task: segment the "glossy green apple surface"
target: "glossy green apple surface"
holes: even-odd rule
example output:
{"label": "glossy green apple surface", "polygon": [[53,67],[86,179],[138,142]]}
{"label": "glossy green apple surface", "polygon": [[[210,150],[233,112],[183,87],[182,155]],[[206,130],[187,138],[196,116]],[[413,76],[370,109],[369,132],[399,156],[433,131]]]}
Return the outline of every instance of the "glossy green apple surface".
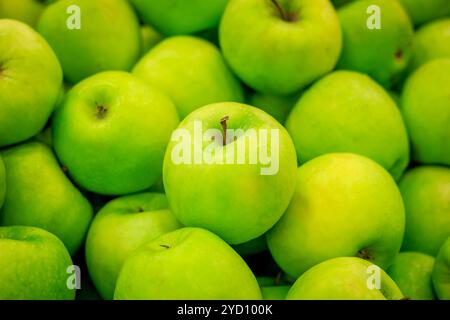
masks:
{"label": "glossy green apple surface", "polygon": [[[60,61],[64,72],[65,79],[71,83],[76,83],[83,79],[99,72],[113,70],[120,70],[129,71],[140,55],[141,37],[138,19],[127,0],[60,0],[47,7],[39,20],[38,29],[54,50]],[[79,11],[79,18],[76,11],[70,11],[75,6]],[[80,21],[79,30],[75,23]]]}
{"label": "glossy green apple surface", "polygon": [[323,154],[334,152],[351,152],[366,156],[376,161],[392,174],[395,179],[399,179],[409,162],[409,145],[407,132],[400,113],[395,103],[386,91],[374,81],[365,75],[349,71],[337,71],[326,76],[317,82],[304,93],[289,115],[286,125],[296,147],[299,162],[303,163]]}
{"label": "glossy green apple surface", "polygon": [[7,188],[4,206],[0,211],[0,219],[1,225],[8,226],[22,225],[42,228],[58,236],[64,243],[71,255],[75,254],[83,242],[93,214],[91,205],[85,197],[77,190],[66,176],[52,152],[47,146],[36,142],[30,142],[1,151],[1,155],[5,163]]}
{"label": "glossy green apple surface", "polygon": [[436,19],[450,15],[450,2],[447,0],[399,0],[406,10],[414,23],[414,24],[419,25]]}
{"label": "glossy green apple surface", "polygon": [[[174,214],[183,225],[191,227],[201,227],[212,231],[231,244],[240,244],[259,237],[274,225],[286,209],[294,191],[296,166],[295,151],[292,141],[287,132],[278,122],[261,110],[247,105],[234,103],[218,103],[200,108],[183,120],[178,128],[178,133],[189,138],[180,140],[176,139],[170,142],[165,155],[163,174],[164,184],[169,202]],[[218,133],[225,137],[223,125],[228,129],[241,130],[243,134],[232,141],[227,141],[224,146],[221,138],[214,139],[215,135],[196,143],[196,131],[199,125],[205,132],[210,129],[215,129],[214,134]],[[184,155],[180,150],[180,146],[192,151],[190,159],[177,159],[179,154]],[[271,158],[267,161],[255,155],[258,149],[259,153],[267,151]],[[222,162],[207,160],[205,154],[212,155],[213,160],[222,158]],[[199,161],[192,159],[199,156]],[[267,139],[260,139],[265,135]],[[224,124],[222,119],[227,119]]]}
{"label": "glossy green apple surface", "polygon": [[434,267],[432,277],[433,284],[437,295],[441,300],[450,300],[450,236],[443,244],[440,249],[438,253],[436,258]]}
{"label": "glossy green apple surface", "polygon": [[59,159],[67,168],[70,176],[85,189],[96,193],[108,195],[121,195],[145,190],[154,185],[161,176],[164,153],[172,132],[178,124],[178,115],[172,102],[163,93],[130,74],[125,72],[112,71],[98,74],[82,81],[70,90],[64,103],[56,112],[52,124],[54,148]]}
{"label": "glossy green apple surface", "polygon": [[68,278],[71,275],[66,272],[67,268],[73,264],[70,256],[63,244],[56,236],[44,230],[38,228],[21,226],[14,226],[10,227],[0,227],[0,300],[73,300],[75,297],[75,290],[71,289],[67,286]]}
{"label": "glossy green apple surface", "polygon": [[35,135],[44,128],[54,108],[62,82],[62,73],[58,60],[47,42],[36,32],[26,24],[14,20],[0,19],[0,26],[0,147],[2,147],[23,141]]}
{"label": "glossy green apple surface", "polygon": [[133,69],[133,74],[166,93],[175,104],[181,118],[185,117],[194,110],[212,103],[223,102],[243,102],[243,95],[241,86],[227,66],[219,50],[212,44],[207,41],[192,36],[179,36],[169,38],[163,41],[142,58]]}
{"label": "glossy green apple surface", "polygon": [[232,248],[216,235],[206,230],[198,228],[182,228],[159,237],[139,249],[126,260],[120,272],[115,291],[114,298],[120,300],[161,299],[190,300],[194,299],[207,300],[221,300],[236,299],[257,300],[261,299],[261,293],[257,282],[252,272],[242,259]]}
{"label": "glossy green apple surface", "polygon": [[[313,267],[306,272],[294,283],[287,296],[287,300],[401,300],[404,296],[396,284],[382,269],[365,260],[354,257],[342,257],[328,260],[321,263]],[[377,275],[370,268],[378,268],[380,280],[379,288],[376,287],[376,283],[369,278]],[[374,287],[369,286],[374,284]]]}
{"label": "glossy green apple surface", "polygon": [[397,256],[391,266],[387,269],[387,273],[398,286],[404,295],[408,298],[414,300],[431,300],[435,299],[434,291],[431,277],[435,260],[434,257],[418,252],[400,252]]}
{"label": "glossy green apple surface", "polygon": [[333,69],[337,62],[341,49],[341,32],[336,12],[329,0],[274,0],[270,1],[252,0],[230,0],[221,21],[220,28],[220,44],[226,59],[234,71],[247,85],[260,92],[282,95],[293,94]]}
{"label": "glossy green apple surface", "polygon": [[402,194],[405,206],[406,218],[405,236],[403,242],[402,251],[419,251],[430,255],[435,256],[442,244],[450,234],[450,216],[449,212],[450,204],[450,169],[446,167],[428,166],[414,168],[407,172],[399,183],[400,190]]}
{"label": "glossy green apple surface", "polygon": [[86,259],[89,272],[96,287],[104,299],[113,299],[116,280],[122,265],[126,258],[142,245],[165,233],[182,227],[169,210],[167,200],[164,194],[154,193],[142,193],[118,198],[106,204],[96,215],[89,230],[86,242]]}
{"label": "glossy green apple surface", "polygon": [[299,167],[297,174],[297,185],[293,198],[287,210],[278,223],[267,233],[268,247],[278,265],[290,276],[297,277],[318,263],[332,258],[346,256],[357,256],[368,260],[384,268],[389,267],[399,250],[403,239],[405,216],[402,198],[397,186],[388,172],[375,162],[360,155],[345,153],[330,153],[316,158]]}

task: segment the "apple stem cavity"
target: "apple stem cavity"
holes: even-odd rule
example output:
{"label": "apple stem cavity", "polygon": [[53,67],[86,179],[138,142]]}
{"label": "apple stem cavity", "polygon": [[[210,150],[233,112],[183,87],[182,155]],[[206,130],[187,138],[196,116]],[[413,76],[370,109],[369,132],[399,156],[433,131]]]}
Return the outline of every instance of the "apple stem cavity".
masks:
{"label": "apple stem cavity", "polygon": [[374,258],[372,256],[367,248],[359,250],[357,256],[362,259],[370,261]]}
{"label": "apple stem cavity", "polygon": [[108,110],[107,108],[103,106],[96,103],[96,118],[100,120],[105,118]]}
{"label": "apple stem cavity", "polygon": [[278,2],[277,0],[272,0],[272,2],[278,11],[280,16],[282,19],[283,20],[287,22],[294,22],[298,20],[298,16],[295,14],[291,14],[286,12],[283,8]]}
{"label": "apple stem cavity", "polygon": [[222,144],[223,146],[227,144],[227,121],[229,120],[229,116],[223,116],[225,117],[221,118],[220,122],[223,132],[223,139]]}

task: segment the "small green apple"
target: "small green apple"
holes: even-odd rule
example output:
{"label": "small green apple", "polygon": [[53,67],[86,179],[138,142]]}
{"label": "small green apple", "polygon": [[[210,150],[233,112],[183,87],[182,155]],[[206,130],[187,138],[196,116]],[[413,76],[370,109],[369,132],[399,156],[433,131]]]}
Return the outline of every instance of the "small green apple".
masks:
{"label": "small green apple", "polygon": [[[339,9],[338,13],[341,24],[343,35],[343,49],[338,65],[339,69],[353,70],[368,74],[377,81],[384,86],[389,87],[396,83],[399,79],[401,74],[407,67],[411,53],[411,49],[413,36],[413,27],[407,14],[403,8],[397,1],[387,0],[360,0],[349,4]],[[380,29],[369,27],[370,17],[367,12],[371,6],[377,6],[380,10]]]}
{"label": "small green apple", "polygon": [[[85,78],[101,71],[116,70],[129,70],[139,57],[141,36],[138,19],[129,3],[124,0],[61,0],[49,6],[43,13],[38,24],[38,30],[47,40],[60,60],[66,80],[71,83],[76,83]],[[72,8],[71,13],[66,13]],[[79,27],[76,22],[80,22]]]}
{"label": "small green apple", "polygon": [[415,25],[419,25],[436,19],[450,15],[450,2],[447,0],[399,0],[406,10],[411,18]]}
{"label": "small green apple", "polygon": [[320,155],[332,152],[351,152],[366,156],[376,161],[392,174],[395,179],[399,179],[409,162],[409,143],[405,126],[400,112],[395,103],[386,91],[374,81],[365,75],[349,71],[338,71],[328,75],[317,82],[303,94],[289,116],[286,126],[295,144],[299,161],[303,163]]}
{"label": "small green apple", "polygon": [[288,293],[291,287],[292,286],[285,285],[281,285],[279,286],[265,286],[261,287],[261,291],[263,299],[264,300],[285,300]]}
{"label": "small green apple", "polygon": [[38,33],[25,24],[14,20],[0,19],[0,143],[1,147],[27,140],[43,129],[51,114],[57,99],[62,82],[62,72],[58,60],[48,44]]}
{"label": "small green apple", "polygon": [[248,100],[248,104],[259,108],[266,112],[275,118],[279,122],[283,125],[286,121],[290,112],[298,101],[301,94],[298,93],[293,95],[285,96],[280,96],[271,94],[267,94],[256,92],[251,94]]}
{"label": "small green apple", "polygon": [[164,299],[179,300],[177,299],[190,300],[194,299],[221,300],[235,299],[256,300],[261,299],[261,293],[257,282],[252,272],[242,259],[232,248],[216,235],[206,230],[198,228],[182,228],[159,237],[143,246],[126,259],[117,281],[114,298],[118,300]]}
{"label": "small green apple", "polygon": [[393,263],[386,272],[399,287],[402,292],[407,298],[415,300],[433,300],[435,299],[431,277],[435,259],[431,256],[417,252],[403,252],[398,254]]}
{"label": "small green apple", "polygon": [[12,227],[0,227],[0,300],[73,300],[75,296],[75,290],[71,289],[67,286],[67,282],[69,275],[66,271],[69,266],[73,265],[71,258],[63,244],[56,236],[44,230],[38,228],[22,226],[14,226]]}
{"label": "small green apple", "polygon": [[401,108],[406,125],[408,129],[412,147],[412,155],[415,160],[421,163],[450,165],[450,109],[449,105],[450,87],[446,84],[450,83],[450,58],[433,60],[425,64],[415,71],[407,80],[403,89],[401,100]]}
{"label": "small green apple", "polygon": [[163,36],[158,32],[151,26],[147,25],[143,25],[140,29],[141,33],[141,56],[143,56],[155,46],[163,39]]}
{"label": "small green apple", "polygon": [[235,251],[242,256],[248,256],[256,254],[263,252],[267,250],[267,246],[266,237],[263,235],[259,237],[244,243],[232,246]]}
{"label": "small green apple", "polygon": [[76,183],[89,191],[106,195],[120,195],[142,191],[149,188],[161,177],[164,153],[172,132],[178,124],[178,115],[172,102],[165,95],[129,73],[117,71],[110,71],[97,74],[82,81],[70,90],[63,105],[57,109],[52,121],[53,143],[58,157]]}
{"label": "small green apple", "polygon": [[126,258],[140,246],[167,232],[173,231],[181,226],[169,210],[167,200],[164,194],[154,193],[142,193],[114,199],[103,207],[95,217],[90,227],[86,242],[86,260],[89,272],[96,287],[104,299],[113,299],[116,280],[122,265]]}
{"label": "small green apple", "polygon": [[288,209],[278,223],[267,233],[268,247],[278,265],[289,275],[297,277],[316,264],[332,258],[346,256],[357,256],[368,260],[384,268],[388,267],[393,261],[400,248],[404,230],[404,209],[401,195],[392,177],[379,165],[368,158],[359,155],[346,153],[332,153],[315,158],[298,168],[296,191]]}
{"label": "small green apple", "polygon": [[436,258],[432,276],[433,284],[437,295],[440,300],[450,300],[450,236],[443,244],[440,249]]}
{"label": "small green apple", "polygon": [[131,0],[137,11],[145,22],[155,26],[161,32],[166,35],[190,34],[217,27],[228,0],[191,0],[187,1],[183,0]]}
{"label": "small green apple", "polygon": [[[400,290],[392,279],[380,268],[365,260],[354,257],[341,257],[328,260],[316,265],[303,274],[294,284],[287,295],[287,300],[400,300],[404,297]],[[376,288],[376,280],[371,281],[371,277],[376,277],[375,272],[379,272],[380,287]]]}
{"label": "small green apple", "polygon": [[5,166],[2,158],[0,155],[0,209],[2,208],[5,198],[6,191],[6,187]]}
{"label": "small green apple", "polygon": [[265,0],[230,0],[223,16],[219,30],[221,46],[226,59],[234,71],[247,85],[260,92],[282,95],[293,94],[333,69],[337,62],[341,49],[341,32],[336,12],[329,0]]}
{"label": "small green apple", "polygon": [[[218,103],[203,107],[195,111],[182,121],[167,149],[164,162],[163,175],[164,184],[170,206],[178,220],[185,226],[205,228],[215,233],[230,244],[240,244],[259,237],[274,225],[286,209],[292,196],[295,186],[296,158],[294,145],[286,130],[270,116],[261,110],[247,105],[235,103]],[[264,159],[261,155],[265,153],[269,158]],[[234,136],[229,134],[233,130]]]}
{"label": "small green apple", "polygon": [[399,184],[405,206],[406,218],[405,236],[403,242],[402,251],[419,251],[434,256],[436,255],[440,247],[450,234],[450,169],[445,167],[429,166],[425,166],[412,169],[405,174]]}
{"label": "small green apple", "polygon": [[154,48],[137,63],[133,70],[133,74],[166,93],[174,102],[182,119],[196,109],[208,104],[227,101],[242,102],[243,98],[242,88],[227,66],[220,52],[213,44],[201,39],[189,36],[177,36],[164,40]]}
{"label": "small green apple", "polygon": [[50,3],[57,0],[0,0],[0,19],[11,19],[20,21],[26,23],[32,27],[35,27],[38,21],[38,20],[46,6]]}
{"label": "small green apple", "polygon": [[7,186],[5,202],[3,207],[0,211],[0,218],[1,224],[6,226],[19,225],[39,227],[53,233],[63,241],[69,252],[73,255],[81,245],[83,241],[93,215],[92,208],[87,199],[75,188],[59,166],[55,157],[48,147],[38,142],[30,142],[1,151],[6,169],[6,182]]}
{"label": "small green apple", "polygon": [[450,19],[443,19],[434,21],[421,27],[415,34],[414,39],[414,48],[409,70],[411,72],[415,70],[422,65],[431,60],[442,58],[450,58]]}

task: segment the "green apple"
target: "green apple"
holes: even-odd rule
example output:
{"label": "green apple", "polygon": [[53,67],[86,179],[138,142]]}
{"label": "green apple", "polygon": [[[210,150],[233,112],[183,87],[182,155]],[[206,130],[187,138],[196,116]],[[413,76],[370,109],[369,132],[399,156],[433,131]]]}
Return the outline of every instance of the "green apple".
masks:
{"label": "green apple", "polygon": [[46,6],[50,3],[56,0],[0,0],[0,19],[11,19],[20,21],[26,23],[34,28],[36,25],[38,20]]}
{"label": "green apple", "polygon": [[146,299],[195,300],[199,299],[216,300],[240,299],[251,300],[261,299],[261,293],[257,282],[252,272],[242,259],[232,248],[216,235],[206,230],[198,228],[182,228],[159,237],[141,247],[126,259],[118,278],[114,298],[118,300],[137,300]]}
{"label": "green apple", "polygon": [[[341,257],[328,260],[316,265],[303,274],[293,285],[287,296],[287,300],[399,300],[403,299],[403,295],[393,280],[383,270],[369,262],[359,258],[353,257]],[[376,281],[371,282],[371,277],[376,277],[377,268],[379,273],[379,288],[376,287]]]}
{"label": "green apple", "polygon": [[24,141],[35,135],[43,129],[51,114],[57,99],[62,82],[62,72],[58,60],[48,44],[41,36],[30,27],[23,23],[14,20],[0,19],[0,147]]}
{"label": "green apple", "polygon": [[81,245],[83,241],[93,215],[92,208],[87,199],[75,188],[59,166],[58,162],[49,148],[43,144],[36,142],[30,142],[4,150],[1,154],[4,160],[6,169],[6,180],[7,188],[4,206],[0,211],[0,224],[6,226],[19,225],[39,227],[53,233],[63,241],[69,252],[73,255]]}
{"label": "green apple", "polygon": [[90,275],[98,291],[104,299],[113,299],[116,280],[122,265],[126,258],[140,246],[167,232],[173,231],[181,226],[169,210],[167,200],[164,194],[154,193],[142,193],[114,199],[103,207],[94,218],[88,233],[86,244],[86,261]]}
{"label": "green apple", "polygon": [[403,294],[410,299],[417,300],[433,300],[435,299],[431,277],[435,259],[431,256],[417,252],[403,252],[398,254],[393,263],[386,272],[399,287]]}
{"label": "green apple", "polygon": [[403,89],[401,100],[401,108],[405,123],[408,129],[412,147],[412,157],[418,162],[428,164],[437,164],[450,165],[450,110],[449,106],[450,86],[444,84],[450,83],[450,58],[433,60],[425,64],[415,71],[407,80]]}
{"label": "green apple", "polygon": [[261,287],[261,291],[263,299],[264,300],[285,300],[288,293],[291,287],[292,286],[285,285],[281,285],[279,286],[265,286]]}
{"label": "green apple", "polygon": [[450,234],[450,169],[445,167],[428,166],[414,168],[407,172],[400,182],[399,186],[404,200],[406,216],[406,225],[402,251],[419,251],[434,256],[436,255],[440,247]]}
{"label": "green apple", "polygon": [[187,1],[183,0],[131,0],[139,14],[145,22],[155,26],[158,30],[167,35],[190,34],[216,27],[219,23],[228,0],[191,0]]}
{"label": "green apple", "polygon": [[243,98],[242,88],[227,66],[220,52],[213,44],[201,39],[189,36],[177,36],[164,40],[154,48],[137,63],[133,70],[133,74],[166,93],[172,100],[176,106],[181,118],[183,118],[196,109],[212,103],[228,101],[242,102]]}
{"label": "green apple", "polygon": [[143,25],[140,29],[141,33],[141,56],[145,55],[151,49],[155,46],[163,39],[162,35],[158,32],[151,26],[147,25]]}
{"label": "green apple", "polygon": [[[76,83],[85,78],[101,71],[116,70],[130,70],[139,57],[141,36],[138,19],[128,2],[124,0],[61,0],[49,6],[43,13],[38,24],[38,30],[47,40],[60,60],[66,80],[71,83]],[[79,8],[79,18],[76,10],[68,14],[69,8]],[[75,22],[80,22],[79,27]]]}
{"label": "green apple", "polygon": [[374,81],[365,75],[350,71],[337,71],[328,75],[317,82],[303,94],[289,116],[286,125],[296,147],[299,162],[303,163],[323,154],[334,152],[350,152],[363,155],[376,161],[392,174],[395,179],[399,179],[409,162],[409,144],[406,129],[402,119],[401,114],[395,103],[386,91]]}
{"label": "green apple", "polygon": [[82,81],[70,90],[63,105],[57,109],[52,122],[53,143],[58,157],[76,183],[89,191],[106,195],[120,195],[142,191],[149,188],[161,177],[164,153],[172,132],[178,124],[178,116],[172,102],[165,95],[129,73],[118,71],[110,71],[97,74]]}
{"label": "green apple", "polygon": [[67,281],[70,275],[66,272],[67,268],[73,264],[70,256],[63,244],[56,236],[44,230],[38,228],[22,226],[14,226],[12,227],[0,227],[0,284],[0,300],[73,300],[75,296],[75,290],[68,288]]}
{"label": "green apple", "polygon": [[441,247],[436,258],[434,267],[432,277],[433,284],[437,295],[439,299],[444,300],[450,300],[450,236],[444,243]]}
{"label": "green apple", "polygon": [[5,166],[1,156],[0,157],[0,210],[2,207],[4,202],[6,191],[6,183],[5,170]]}
{"label": "green apple", "polygon": [[248,256],[256,254],[263,252],[267,250],[267,246],[266,237],[263,235],[259,237],[244,243],[232,246],[234,250],[242,256]]}
{"label": "green apple", "polygon": [[415,70],[422,65],[431,60],[442,58],[450,58],[450,19],[444,19],[435,21],[429,23],[420,28],[415,34],[414,39],[414,48],[410,66],[410,72]]}
{"label": "green apple", "polygon": [[406,10],[414,23],[416,25],[422,24],[436,19],[450,15],[450,2],[447,0],[399,0]]}
{"label": "green apple", "polygon": [[[205,228],[215,233],[230,244],[240,244],[259,237],[274,225],[286,209],[292,196],[295,186],[296,158],[294,145],[286,130],[270,116],[258,109],[247,105],[235,103],[218,103],[203,107],[195,111],[182,121],[167,149],[164,162],[163,175],[164,184],[170,206],[178,220],[185,226]],[[261,157],[262,152],[270,158]]]}
{"label": "green apple", "polygon": [[[360,0],[349,4],[341,8],[338,12],[343,34],[343,49],[338,65],[339,69],[353,70],[368,74],[378,82],[384,86],[389,87],[396,83],[399,79],[401,74],[406,68],[410,59],[413,35],[413,27],[407,14],[403,8],[397,1],[387,0]],[[369,28],[371,17],[367,12],[369,7],[374,5],[380,7],[380,29]]]}
{"label": "green apple", "polygon": [[284,124],[290,112],[299,99],[301,95],[298,93],[293,95],[285,96],[280,96],[271,94],[267,94],[256,92],[251,94],[248,100],[248,104],[259,108],[266,112],[275,118],[280,123]]}
{"label": "green apple", "polygon": [[347,153],[331,153],[316,158],[299,167],[297,177],[296,190],[288,209],[278,223],[267,233],[268,247],[278,265],[290,276],[297,277],[316,264],[332,258],[346,256],[357,256],[373,262],[383,268],[389,267],[399,250],[403,239],[405,214],[401,195],[394,181],[387,171],[370,159],[359,155]]}
{"label": "green apple", "polygon": [[247,85],[260,92],[282,95],[293,94],[330,71],[335,67],[341,51],[342,40],[338,17],[331,3],[327,0],[230,0],[222,19],[219,31],[221,45],[225,58],[236,73]]}

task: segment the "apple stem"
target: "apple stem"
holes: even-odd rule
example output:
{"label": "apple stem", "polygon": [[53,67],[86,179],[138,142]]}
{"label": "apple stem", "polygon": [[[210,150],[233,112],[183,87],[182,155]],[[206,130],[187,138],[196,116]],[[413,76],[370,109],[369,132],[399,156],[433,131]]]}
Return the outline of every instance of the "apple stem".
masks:
{"label": "apple stem", "polygon": [[286,21],[288,20],[288,18],[285,12],[281,6],[277,1],[278,0],[272,0],[272,2],[275,6],[279,12],[282,19]]}
{"label": "apple stem", "polygon": [[227,143],[227,121],[229,120],[229,116],[223,116],[225,117],[221,118],[220,123],[222,127],[223,133],[223,144],[221,145],[226,145]]}
{"label": "apple stem", "polygon": [[162,247],[168,249],[170,248],[170,246],[162,244],[159,245]]}

